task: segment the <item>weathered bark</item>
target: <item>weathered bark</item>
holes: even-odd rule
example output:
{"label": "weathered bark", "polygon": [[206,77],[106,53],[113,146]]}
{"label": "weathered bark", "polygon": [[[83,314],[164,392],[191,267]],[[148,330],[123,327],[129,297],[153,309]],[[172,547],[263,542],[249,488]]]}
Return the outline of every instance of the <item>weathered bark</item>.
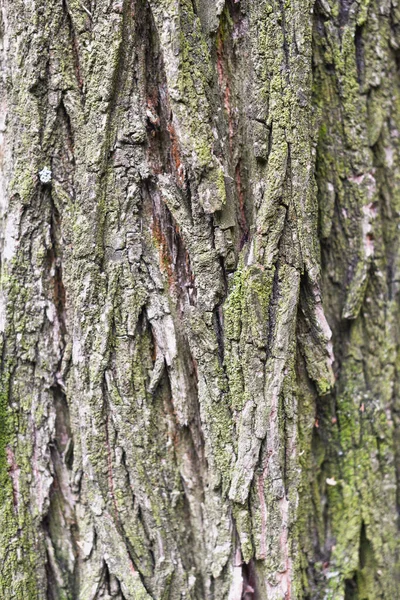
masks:
{"label": "weathered bark", "polygon": [[1,238],[0,595],[4,599],[249,600],[372,600],[400,598],[399,528],[400,440],[400,235],[400,8],[394,0],[33,0],[2,0]]}

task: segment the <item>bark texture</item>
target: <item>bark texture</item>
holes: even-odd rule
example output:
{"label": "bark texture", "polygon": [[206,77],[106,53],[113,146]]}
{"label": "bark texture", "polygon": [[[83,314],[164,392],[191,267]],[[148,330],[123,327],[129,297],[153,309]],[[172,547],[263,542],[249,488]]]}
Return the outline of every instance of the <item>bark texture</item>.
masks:
{"label": "bark texture", "polygon": [[390,0],[1,0],[1,193],[0,554],[0,597],[9,600],[323,600],[394,600],[400,597],[399,526],[400,456],[400,4]]}

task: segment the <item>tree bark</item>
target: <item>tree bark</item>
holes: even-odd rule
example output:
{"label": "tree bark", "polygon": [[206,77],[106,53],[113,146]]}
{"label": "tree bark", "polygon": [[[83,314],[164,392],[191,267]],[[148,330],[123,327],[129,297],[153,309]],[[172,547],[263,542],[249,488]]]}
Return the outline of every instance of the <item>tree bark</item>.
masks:
{"label": "tree bark", "polygon": [[0,307],[1,352],[0,401],[0,597],[12,600],[124,600],[394,600],[400,597],[399,515],[400,465],[400,4],[390,0],[1,0],[1,274]]}

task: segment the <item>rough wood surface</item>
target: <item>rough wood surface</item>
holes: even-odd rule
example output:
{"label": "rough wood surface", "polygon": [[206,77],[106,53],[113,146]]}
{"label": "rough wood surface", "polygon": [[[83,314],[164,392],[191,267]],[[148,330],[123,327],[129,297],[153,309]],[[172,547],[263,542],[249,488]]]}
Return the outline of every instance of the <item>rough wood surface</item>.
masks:
{"label": "rough wood surface", "polygon": [[399,485],[400,481],[400,4],[390,0],[1,0],[0,170],[1,264],[0,313],[1,347],[0,402],[0,597],[9,600],[394,600],[400,597]]}

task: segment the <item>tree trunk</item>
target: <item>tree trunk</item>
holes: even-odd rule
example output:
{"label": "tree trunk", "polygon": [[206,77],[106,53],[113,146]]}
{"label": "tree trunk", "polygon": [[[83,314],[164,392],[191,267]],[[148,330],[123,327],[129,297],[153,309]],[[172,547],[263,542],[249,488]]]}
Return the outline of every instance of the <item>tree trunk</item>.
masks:
{"label": "tree trunk", "polygon": [[390,0],[1,0],[1,184],[0,595],[2,599],[93,600],[371,600],[400,598],[399,513],[400,463],[400,3]]}

